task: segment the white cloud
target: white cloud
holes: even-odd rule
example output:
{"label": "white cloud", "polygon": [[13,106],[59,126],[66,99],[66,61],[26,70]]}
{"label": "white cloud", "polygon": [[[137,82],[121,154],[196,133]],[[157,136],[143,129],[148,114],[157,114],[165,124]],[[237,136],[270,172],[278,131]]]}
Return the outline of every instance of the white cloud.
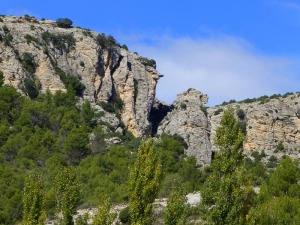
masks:
{"label": "white cloud", "polygon": [[165,75],[158,83],[157,92],[157,98],[170,103],[176,99],[176,95],[190,88],[195,88],[209,95],[209,100],[208,105],[212,106],[232,99],[239,100],[247,98],[258,97],[262,95],[271,95],[275,93],[282,93],[299,90],[300,82],[296,77],[297,63],[293,59],[276,57],[264,55],[244,40],[225,36],[217,38],[198,39],[182,38],[177,39],[165,37],[161,39],[155,38],[156,43],[155,45],[131,43],[130,48],[144,56],[157,60],[158,71]]}

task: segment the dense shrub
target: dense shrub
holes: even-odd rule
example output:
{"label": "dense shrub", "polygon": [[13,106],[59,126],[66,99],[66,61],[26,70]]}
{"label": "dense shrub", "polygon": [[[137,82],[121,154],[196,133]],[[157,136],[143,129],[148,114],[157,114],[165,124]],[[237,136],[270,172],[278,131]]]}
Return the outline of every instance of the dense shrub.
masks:
{"label": "dense shrub", "polygon": [[25,35],[26,43],[29,44],[32,42],[33,42],[37,43],[38,41],[38,39],[37,38],[32,36],[28,34]]}
{"label": "dense shrub", "polygon": [[33,55],[31,53],[25,52],[22,57],[22,65],[27,71],[31,73],[35,73],[36,69],[36,64],[35,64]]}
{"label": "dense shrub", "polygon": [[31,99],[33,99],[37,97],[39,93],[39,92],[34,82],[35,81],[31,81],[33,80],[27,78],[27,79],[24,80],[24,84],[26,92]]}
{"label": "dense shrub", "polygon": [[103,34],[98,34],[96,40],[96,41],[98,44],[99,45],[103,48],[110,48],[114,46],[115,45],[119,45],[116,41],[114,37],[111,35],[105,36],[105,34],[101,33]]}
{"label": "dense shrub", "polygon": [[61,28],[71,28],[73,23],[73,21],[67,18],[58,18],[56,21],[57,26]]}
{"label": "dense shrub", "polygon": [[236,112],[236,114],[240,120],[244,120],[245,118],[245,114],[244,110],[240,109],[239,108]]}
{"label": "dense shrub", "polygon": [[10,46],[12,39],[13,41],[13,36],[9,33],[5,35],[3,39],[3,41],[5,45]]}
{"label": "dense shrub", "polygon": [[2,30],[3,30],[5,34],[9,33],[10,31],[6,25],[5,24],[2,28]]}
{"label": "dense shrub", "polygon": [[55,47],[59,49],[65,47],[65,42],[68,46],[68,48],[75,45],[76,44],[76,40],[72,34],[54,34],[47,31],[42,33],[42,39],[48,44],[51,42],[54,46]]}
{"label": "dense shrub", "polygon": [[120,213],[119,216],[119,220],[124,224],[126,224],[130,222],[130,220],[129,207],[124,208]]}
{"label": "dense shrub", "polygon": [[221,108],[217,109],[214,113],[214,115],[218,115],[222,112],[224,111],[222,110],[224,109]]}

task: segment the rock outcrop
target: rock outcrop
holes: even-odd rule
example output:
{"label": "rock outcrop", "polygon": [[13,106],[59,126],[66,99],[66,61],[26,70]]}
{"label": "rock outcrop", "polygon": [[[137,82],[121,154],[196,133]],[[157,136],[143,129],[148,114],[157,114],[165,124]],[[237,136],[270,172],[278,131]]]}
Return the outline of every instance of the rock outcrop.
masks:
{"label": "rock outcrop", "polygon": [[210,131],[209,121],[207,119],[204,105],[208,100],[208,96],[194,89],[189,89],[189,90],[178,95],[177,98],[172,105],[173,110],[167,114],[161,123],[158,128],[158,134],[166,133],[172,135],[179,135],[184,139],[188,146],[185,153],[189,156],[195,156],[195,157],[200,167],[209,164],[211,161],[211,146],[209,137]]}
{"label": "rock outcrop", "polygon": [[[287,154],[294,158],[299,158],[300,156],[299,152],[300,148],[300,112],[298,104],[300,101],[300,94],[295,94],[282,98],[281,96],[277,99],[268,99],[264,102],[242,103],[234,103],[229,105],[235,109],[235,110],[244,113],[243,123],[245,124],[246,138],[246,142],[243,144],[247,154],[252,152],[250,151],[257,151],[261,152],[264,151],[268,156],[275,155],[279,158],[283,155]],[[211,134],[210,138],[212,145],[215,136],[215,132],[220,122],[223,112],[228,106],[218,106],[208,109],[208,116],[211,126]],[[214,147],[213,150],[217,150]]]}
{"label": "rock outcrop", "polygon": [[[206,109],[204,105],[208,99],[206,95],[198,91],[191,89],[179,95],[174,103],[170,106],[155,99],[155,91],[157,82],[161,76],[156,69],[155,61],[142,57],[123,48],[113,39],[89,30],[80,28],[59,28],[53,20],[37,21],[31,18],[17,17],[0,17],[0,70],[4,75],[4,83],[16,87],[18,91],[27,96],[32,97],[28,88],[35,89],[40,93],[62,91],[66,91],[70,82],[78,88],[76,92],[82,101],[89,100],[99,114],[103,114],[102,122],[110,125],[114,132],[122,132],[123,127],[131,132],[136,136],[152,135],[166,133],[181,136],[187,144],[186,155],[195,156],[199,166],[210,164],[213,152],[218,150],[212,144],[223,112],[227,106],[219,106]],[[244,148],[249,151],[263,151],[269,155],[281,156],[287,154],[299,159],[300,141],[300,98],[298,94],[275,98],[265,98],[264,102],[242,103],[234,103],[230,105],[244,115],[240,118],[244,124],[247,137]],[[111,139],[110,143],[116,143],[121,140]]]}
{"label": "rock outcrop", "polygon": [[[149,116],[152,105],[155,98],[155,91],[157,82],[161,75],[156,71],[154,62],[148,63],[147,59],[130,52],[116,44],[106,47],[101,45],[97,39],[97,33],[89,30],[78,28],[70,28],[66,29],[57,27],[55,22],[51,21],[40,21],[32,20],[20,17],[2,17],[0,24],[1,29],[0,32],[0,71],[3,71],[5,84],[9,84],[15,87],[26,96],[24,81],[29,79],[39,86],[40,92],[50,91],[55,92],[59,90],[66,91],[66,86],[61,77],[61,73],[78,78],[85,87],[82,97],[84,100],[88,100],[94,105],[104,102],[110,102],[116,100],[121,100],[123,104],[123,110],[120,111],[120,117],[126,128],[136,136],[140,136],[151,133],[151,126],[149,122]],[[35,66],[34,70],[29,70],[24,63],[24,55],[32,57],[32,66]]]}

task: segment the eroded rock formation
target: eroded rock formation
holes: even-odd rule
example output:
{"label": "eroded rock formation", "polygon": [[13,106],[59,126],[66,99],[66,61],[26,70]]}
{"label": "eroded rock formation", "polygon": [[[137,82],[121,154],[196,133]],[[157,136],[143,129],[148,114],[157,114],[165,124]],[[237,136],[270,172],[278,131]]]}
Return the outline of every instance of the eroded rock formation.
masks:
{"label": "eroded rock formation", "polygon": [[158,128],[158,134],[166,133],[172,135],[176,134],[181,136],[189,146],[186,150],[186,154],[190,156],[195,156],[199,166],[208,165],[211,161],[211,146],[209,137],[210,129],[209,122],[206,115],[204,104],[208,102],[208,96],[194,89],[189,89],[189,90],[178,95],[177,98],[172,105],[173,110],[169,112],[162,122]]}
{"label": "eroded rock formation", "polygon": [[[97,33],[88,30],[77,28],[71,28],[67,29],[57,27],[55,22],[51,21],[29,21],[21,17],[3,17],[0,23],[1,31],[0,54],[1,58],[0,69],[4,74],[5,84],[10,84],[25,94],[24,89],[24,80],[29,79],[39,84],[40,92],[45,92],[48,90],[54,92],[59,90],[66,91],[66,87],[58,73],[62,71],[68,76],[73,76],[79,78],[81,83],[86,87],[83,93],[83,99],[89,100],[94,105],[103,101],[108,102],[117,98],[121,99],[123,106],[120,117],[126,128],[136,136],[142,136],[151,132],[151,127],[148,119],[153,102],[155,98],[155,88],[160,75],[156,70],[154,64],[147,65],[147,59],[130,52],[116,45],[109,47],[103,47],[97,41]],[[36,68],[34,72],[28,72],[22,63],[23,57],[26,52],[33,57],[33,62]]]}

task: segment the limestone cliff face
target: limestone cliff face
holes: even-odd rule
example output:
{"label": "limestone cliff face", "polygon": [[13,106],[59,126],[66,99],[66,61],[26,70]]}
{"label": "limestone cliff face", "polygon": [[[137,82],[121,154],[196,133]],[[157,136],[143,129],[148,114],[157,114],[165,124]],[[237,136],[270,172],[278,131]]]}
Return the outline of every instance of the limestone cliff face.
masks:
{"label": "limestone cliff face", "polygon": [[167,115],[160,124],[158,128],[158,134],[166,133],[172,135],[180,135],[184,139],[188,146],[186,150],[186,154],[190,156],[195,156],[196,160],[200,167],[211,163],[211,145],[209,137],[210,126],[206,116],[203,109],[205,102],[206,104],[208,100],[208,96],[194,89],[189,89],[189,90],[178,95],[177,98],[172,105],[173,110],[167,114]]}
{"label": "limestone cliff face", "polygon": [[188,146],[185,154],[195,156],[199,165],[205,165],[210,163],[213,152],[218,151],[214,144],[216,130],[219,126],[223,113],[229,106],[235,109],[236,117],[243,123],[246,134],[246,140],[244,144],[245,153],[250,155],[252,151],[264,152],[269,156],[275,155],[279,158],[284,155],[289,155],[293,158],[300,158],[300,104],[300,94],[295,94],[275,99],[267,99],[263,102],[243,103],[234,103],[229,105],[212,107],[207,109],[207,116],[204,112],[203,108],[208,99],[206,95],[193,89],[189,90],[179,95],[176,100],[169,108],[171,110],[161,122],[158,127],[158,134],[167,133],[172,135],[176,134],[181,136],[186,142]]}
{"label": "limestone cliff face", "polygon": [[[300,121],[299,117],[300,107],[297,103],[300,103],[300,94],[294,94],[285,98],[271,99],[264,103],[256,102],[247,104],[245,103],[236,103],[229,105],[236,110],[242,110],[245,115],[244,122],[246,126],[246,141],[244,144],[244,148],[248,154],[251,151],[264,151],[268,155],[276,155],[280,157],[285,154],[287,154],[294,158],[299,158],[300,156],[299,152],[300,146]],[[211,126],[211,134],[210,139],[212,143],[215,137],[215,131],[219,125],[222,114],[221,110],[225,110],[228,106],[219,106],[208,109],[208,116]],[[214,147],[213,150],[217,150]]]}
{"label": "limestone cliff face", "polygon": [[[135,136],[141,136],[145,134],[150,133],[151,127],[148,119],[155,96],[155,88],[160,75],[156,70],[153,65],[146,65],[144,58],[128,51],[116,45],[108,48],[101,47],[96,41],[97,33],[91,31],[78,28],[72,28],[66,29],[57,27],[53,21],[28,21],[23,18],[15,17],[2,17],[3,22],[0,22],[0,33],[2,41],[0,41],[0,69],[4,74],[5,84],[9,84],[15,87],[24,94],[24,80],[29,79],[40,85],[40,92],[50,91],[54,92],[58,90],[66,91],[66,87],[60,78],[57,71],[61,70],[68,76],[74,76],[80,79],[80,82],[86,86],[82,98],[88,100],[95,105],[102,101],[107,102],[117,95],[124,103],[121,113],[121,119],[127,129],[132,132]],[[22,63],[22,58],[26,52],[33,56],[33,61],[36,67],[35,72],[28,72]]]}

